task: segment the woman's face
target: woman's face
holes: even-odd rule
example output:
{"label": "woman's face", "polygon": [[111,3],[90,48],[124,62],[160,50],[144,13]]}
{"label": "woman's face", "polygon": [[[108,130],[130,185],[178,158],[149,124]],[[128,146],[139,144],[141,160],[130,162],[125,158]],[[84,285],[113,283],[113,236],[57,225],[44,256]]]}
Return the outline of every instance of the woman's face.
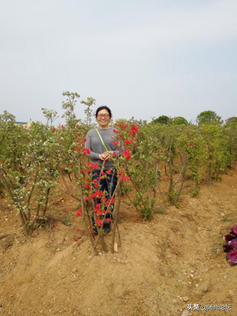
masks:
{"label": "woman's face", "polygon": [[108,128],[109,123],[111,119],[111,118],[108,111],[105,109],[103,109],[99,111],[97,115],[96,119],[99,125],[99,127],[103,129]]}

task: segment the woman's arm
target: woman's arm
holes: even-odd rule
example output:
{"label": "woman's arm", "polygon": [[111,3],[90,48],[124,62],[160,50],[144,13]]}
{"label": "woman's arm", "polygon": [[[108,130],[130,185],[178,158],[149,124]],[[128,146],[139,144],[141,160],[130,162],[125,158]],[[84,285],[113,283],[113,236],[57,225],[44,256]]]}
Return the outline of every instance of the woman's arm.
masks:
{"label": "woman's arm", "polygon": [[86,140],[85,147],[86,148],[90,149],[90,153],[87,154],[87,157],[91,159],[100,159],[100,154],[92,151],[91,141],[91,137],[89,133],[89,131],[86,136]]}

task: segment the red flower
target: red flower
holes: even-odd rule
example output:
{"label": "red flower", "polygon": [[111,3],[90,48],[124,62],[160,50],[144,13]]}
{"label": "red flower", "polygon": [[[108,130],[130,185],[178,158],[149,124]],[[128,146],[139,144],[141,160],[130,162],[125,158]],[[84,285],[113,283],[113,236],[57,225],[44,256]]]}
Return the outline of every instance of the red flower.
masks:
{"label": "red flower", "polygon": [[98,169],[98,164],[96,163],[94,164],[90,162],[88,162],[87,165],[91,170],[94,169]]}
{"label": "red flower", "polygon": [[128,145],[133,143],[133,140],[125,140],[124,143],[124,145]]}
{"label": "red flower", "polygon": [[96,225],[99,226],[101,226],[103,224],[103,220],[97,219],[96,221]]}
{"label": "red flower", "polygon": [[138,131],[139,127],[134,125],[132,125],[131,128],[131,134],[134,134],[132,135],[137,134],[138,134]]}
{"label": "red flower", "polygon": [[123,131],[124,130],[128,127],[128,124],[124,124],[121,122],[120,121],[120,125]]}
{"label": "red flower", "polygon": [[103,194],[103,191],[99,190],[95,192],[94,191],[93,198],[101,198]]}
{"label": "red flower", "polygon": [[119,177],[126,174],[126,171],[122,168],[120,166],[120,170],[118,174],[117,173],[117,177]]}
{"label": "red flower", "polygon": [[53,132],[57,130],[56,129],[54,126],[52,129]]}
{"label": "red flower", "polygon": [[79,209],[77,212],[77,216],[81,216],[82,214],[82,209]]}
{"label": "red flower", "polygon": [[72,163],[70,163],[70,167],[73,167],[74,164]]}
{"label": "red flower", "polygon": [[126,159],[131,159],[130,153],[130,149],[127,149],[123,151],[123,155],[124,155]]}
{"label": "red flower", "polygon": [[121,181],[129,181],[130,179],[130,177],[121,176],[120,180],[121,178]]}
{"label": "red flower", "polygon": [[83,148],[83,153],[86,157],[87,154],[90,154],[91,150],[88,148]]}
{"label": "red flower", "polygon": [[99,187],[98,186],[98,182],[96,180],[92,180],[93,183],[95,188]]}
{"label": "red flower", "polygon": [[118,146],[118,141],[113,141],[112,144],[116,146]]}

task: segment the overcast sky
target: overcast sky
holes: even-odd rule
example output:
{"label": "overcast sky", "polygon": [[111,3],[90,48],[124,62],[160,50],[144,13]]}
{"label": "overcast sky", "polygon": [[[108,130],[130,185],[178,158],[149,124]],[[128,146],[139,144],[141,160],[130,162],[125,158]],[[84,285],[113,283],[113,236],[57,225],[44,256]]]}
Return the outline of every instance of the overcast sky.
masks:
{"label": "overcast sky", "polygon": [[[224,119],[237,115],[237,0],[81,0],[0,0],[0,115],[5,110],[15,115],[17,121],[45,121],[41,108],[57,110],[59,116],[63,115],[62,103],[65,99],[62,95],[63,91],[77,92],[81,95],[80,102],[90,96],[97,100],[94,110],[101,105],[110,106],[115,119],[132,117],[149,121],[162,115],[184,117],[190,121],[194,121],[199,113],[208,110],[214,111]],[[78,101],[76,108],[76,115],[83,120],[85,106]]]}

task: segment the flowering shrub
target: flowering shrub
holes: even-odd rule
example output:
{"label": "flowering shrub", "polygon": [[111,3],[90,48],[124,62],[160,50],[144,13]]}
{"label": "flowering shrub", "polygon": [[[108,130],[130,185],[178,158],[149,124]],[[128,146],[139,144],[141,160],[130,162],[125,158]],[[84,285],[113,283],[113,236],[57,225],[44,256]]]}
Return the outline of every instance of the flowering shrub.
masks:
{"label": "flowering shrub", "polygon": [[224,173],[228,165],[230,158],[230,154],[228,151],[228,140],[224,132],[224,130],[220,124],[216,123],[210,124],[201,124],[199,128],[200,129],[200,133],[204,139],[207,151],[206,152],[206,172],[205,179],[208,184],[213,180],[219,179],[221,173]]}
{"label": "flowering shrub", "polygon": [[13,124],[9,132],[5,150],[1,156],[0,175],[12,204],[19,214],[26,234],[30,234],[34,228],[38,226],[38,222],[46,221],[46,212],[50,195],[51,189],[56,185],[55,181],[58,175],[55,163],[50,157],[54,154],[57,145],[49,135],[53,132],[47,126],[40,124],[33,124],[29,132]]}
{"label": "flowering shrub", "polygon": [[170,203],[178,206],[178,200],[181,194],[185,180],[185,176],[187,172],[191,172],[191,178],[195,183],[195,187],[191,192],[193,196],[197,195],[200,189],[200,179],[201,175],[200,171],[205,161],[205,145],[201,136],[198,131],[194,126],[185,125],[173,126],[169,127],[170,133],[170,141],[173,145],[169,147],[168,164],[169,176],[170,184],[169,182],[168,198]]}
{"label": "flowering shrub", "polygon": [[[105,171],[102,164],[101,170],[98,169],[98,165],[90,162],[85,163],[85,161],[81,158],[89,153],[89,149],[77,145],[74,149],[78,154],[78,159],[77,163],[79,167],[80,173],[78,177],[78,187],[80,188],[81,202],[81,210],[76,214],[82,215],[83,221],[95,253],[98,253],[97,247],[100,242],[104,250],[107,251],[107,246],[105,242],[105,238],[104,227],[106,222],[112,224],[111,231],[112,236],[111,245],[111,251],[113,252],[114,248],[115,236],[117,234],[120,243],[120,239],[118,227],[118,217],[121,195],[121,190],[123,182],[131,180],[127,173],[127,166],[132,157],[131,145],[134,145],[135,136],[137,135],[139,129],[129,125],[120,124],[118,129],[118,124],[116,124],[114,132],[116,138],[113,143],[117,146],[120,153],[120,155],[112,154],[111,158],[115,166],[115,170],[109,170]],[[107,191],[102,191],[99,184],[102,179],[105,180],[110,178],[111,180],[113,177],[117,177],[117,183],[112,196],[107,196]],[[126,139],[128,141],[125,146],[123,145]]]}
{"label": "flowering shrub", "polygon": [[[152,214],[154,208],[157,195],[160,172],[160,163],[165,159],[164,150],[162,147],[162,132],[159,126],[145,124],[140,127],[140,131],[138,135],[138,127],[132,124],[131,131],[127,134],[132,137],[132,143],[138,144],[130,149],[134,154],[133,163],[128,165],[129,169],[128,172],[130,176],[133,187],[135,191],[135,195],[133,199],[131,199],[129,194],[128,197],[131,202],[142,215],[144,219],[151,220]],[[128,146],[131,146],[130,141],[128,141]],[[125,154],[129,156],[129,152]],[[135,140],[135,135],[137,136]]]}

